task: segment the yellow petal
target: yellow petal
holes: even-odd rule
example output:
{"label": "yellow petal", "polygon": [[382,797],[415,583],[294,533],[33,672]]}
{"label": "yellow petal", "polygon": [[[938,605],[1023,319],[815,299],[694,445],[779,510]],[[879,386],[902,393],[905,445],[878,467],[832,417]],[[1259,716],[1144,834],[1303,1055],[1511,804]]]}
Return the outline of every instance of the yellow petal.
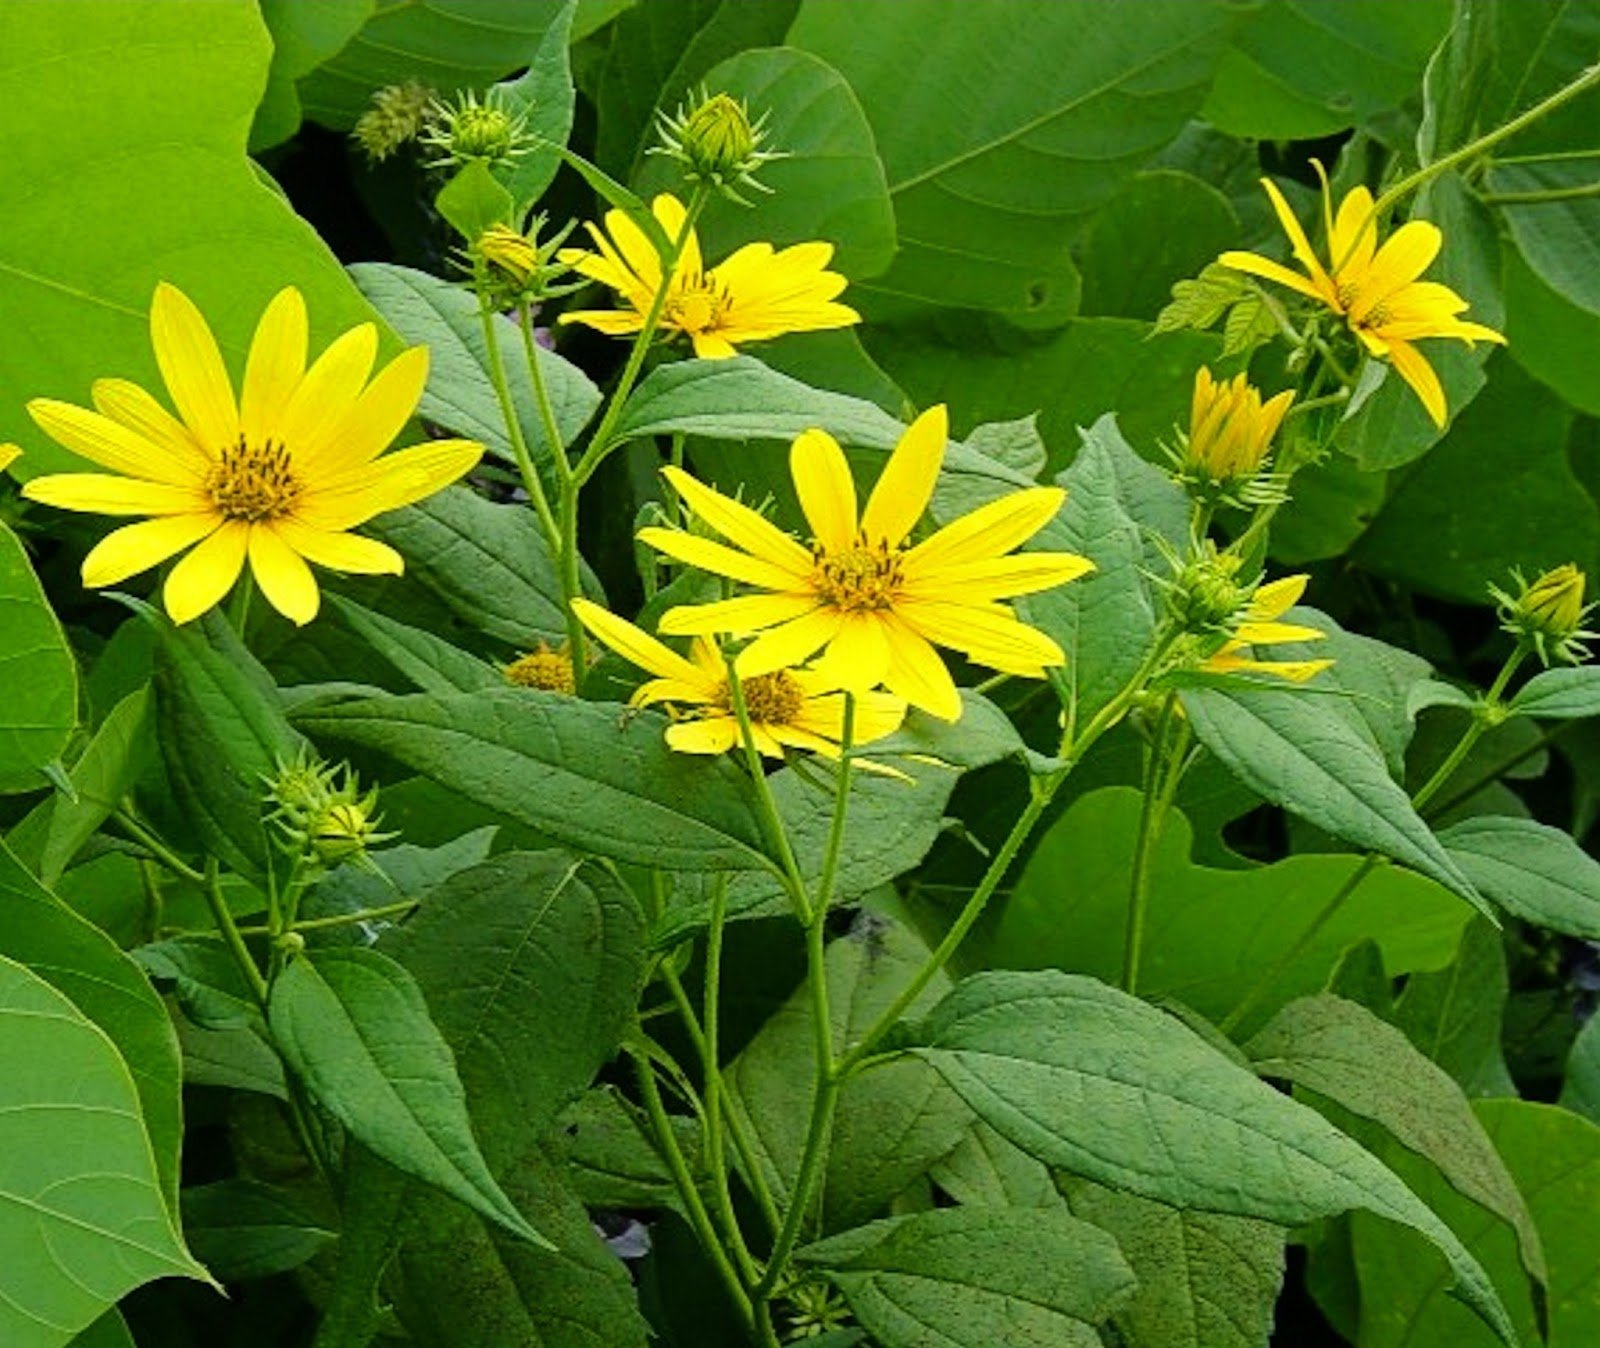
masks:
{"label": "yellow petal", "polygon": [[906,584],[904,591],[911,598],[951,599],[958,602],[991,601],[1052,589],[1094,571],[1095,565],[1087,559],[1072,553],[1026,552],[1020,554],[942,567]]}
{"label": "yellow petal", "polygon": [[637,332],[643,327],[643,317],[640,313],[620,311],[569,311],[561,315],[557,321],[562,324],[580,323],[610,335],[624,335]]}
{"label": "yellow petal", "polygon": [[667,728],[665,738],[669,747],[678,752],[713,755],[728,752],[739,740],[739,729],[736,720],[730,716],[677,721]]}
{"label": "yellow petal", "polygon": [[305,303],[299,291],[293,286],[282,289],[268,305],[259,322],[250,349],[240,397],[239,419],[242,434],[250,444],[262,444],[277,430],[279,418],[305,371],[307,351],[307,316]]}
{"label": "yellow petal", "polygon": [[936,575],[940,569],[985,560],[1007,553],[1036,534],[1053,519],[1067,496],[1065,490],[1054,487],[1034,487],[1012,492],[954,520],[908,552],[903,559],[903,572],[908,580]]}
{"label": "yellow petal", "polygon": [[336,431],[314,458],[297,460],[297,468],[306,476],[332,476],[361,466],[375,459],[395,438],[415,412],[426,385],[429,367],[428,347],[418,346],[407,349],[384,367],[364,389]]}
{"label": "yellow petal", "polygon": [[654,674],[679,681],[690,687],[705,689],[707,684],[706,674],[669,647],[633,624],[589,600],[576,597],[572,602],[573,610],[585,627],[602,643],[631,663]]}
{"label": "yellow petal", "polygon": [[[872,742],[896,731],[902,723],[907,709],[905,699],[880,691],[855,693],[851,733],[853,744],[858,745]],[[807,697],[800,711],[791,722],[791,726],[837,745],[842,741],[846,698],[843,692],[831,692]]]}
{"label": "yellow petal", "polygon": [[843,616],[834,610],[818,608],[804,614],[764,633],[741,652],[736,660],[736,669],[741,679],[749,679],[781,669],[801,664],[832,639],[842,626]]}
{"label": "yellow petal", "polygon": [[316,617],[320,604],[320,594],[314,576],[303,558],[268,525],[256,524],[249,529],[248,554],[252,572],[264,596],[274,608],[299,626],[304,626]]}
{"label": "yellow petal", "polygon": [[923,636],[911,626],[896,620],[890,647],[890,663],[885,683],[891,693],[936,717],[951,722],[959,720],[962,710],[959,692],[943,660]]}
{"label": "yellow petal", "polygon": [[808,577],[812,571],[813,560],[809,551],[754,510],[703,484],[681,469],[668,467],[661,470],[694,513],[738,547],[798,577]]}
{"label": "yellow petal", "polygon": [[1448,415],[1447,401],[1442,385],[1430,363],[1417,348],[1404,340],[1394,339],[1389,344],[1388,357],[1394,368],[1416,393],[1435,425],[1442,430],[1446,426]]}
{"label": "yellow petal", "polygon": [[393,453],[320,483],[297,504],[296,515],[302,522],[324,530],[340,531],[354,527],[375,516],[421,500],[451,484],[473,468],[482,456],[483,446],[476,441],[438,440]]}
{"label": "yellow petal", "polygon": [[178,412],[203,446],[213,455],[238,441],[240,425],[231,382],[211,330],[191,300],[173,285],[162,281],[156,288],[151,310],[151,337],[158,366]]}
{"label": "yellow petal", "polygon": [[1309,574],[1297,574],[1280,578],[1262,585],[1254,592],[1247,609],[1247,617],[1259,621],[1270,621],[1278,618],[1299,602],[1309,583]]}
{"label": "yellow petal", "polygon": [[621,209],[612,209],[604,217],[606,232],[620,264],[637,278],[642,288],[652,296],[660,285],[663,271],[660,257],[655,246],[643,230]]}
{"label": "yellow petal", "polygon": [[707,331],[690,334],[695,356],[700,359],[726,359],[738,355],[737,349],[727,337],[719,333]]}
{"label": "yellow petal", "polygon": [[12,443],[0,443],[0,473],[5,472],[22,454],[20,447]]}
{"label": "yellow petal", "polygon": [[91,393],[96,409],[103,415],[120,424],[136,435],[166,450],[172,460],[194,478],[204,477],[212,471],[216,461],[212,452],[200,443],[189,428],[175,417],[142,387],[127,380],[115,378],[102,378],[93,383]]}
{"label": "yellow petal", "polygon": [[1350,308],[1352,319],[1359,321],[1367,310],[1402,288],[1416,281],[1436,257],[1442,245],[1442,235],[1438,227],[1427,221],[1413,220],[1401,226],[1378,250],[1366,274],[1358,280],[1358,293]]}
{"label": "yellow petal", "polygon": [[349,574],[402,574],[405,565],[402,555],[386,543],[351,533],[319,530],[288,517],[273,522],[272,527],[289,546],[309,561],[332,570]]}
{"label": "yellow petal", "polygon": [[82,565],[82,580],[87,587],[96,588],[112,585],[157,565],[209,535],[221,522],[213,513],[163,516],[120,527],[103,538],[86,556]]}
{"label": "yellow petal", "polygon": [[635,707],[649,706],[663,701],[694,705],[700,705],[717,701],[721,691],[720,685],[713,689],[665,677],[649,679],[637,688],[629,698],[629,705]]}
{"label": "yellow petal", "polygon": [[58,400],[38,398],[26,404],[30,416],[51,438],[91,462],[133,478],[193,487],[200,484],[204,470],[199,460],[191,456],[178,457],[169,444],[149,439],[108,416]]}
{"label": "yellow petal", "polygon": [[861,533],[870,543],[883,542],[894,548],[901,544],[927,508],[941,467],[948,434],[948,416],[943,404],[928,409],[902,434],[870,496],[861,520]]}
{"label": "yellow petal", "polygon": [[1372,194],[1365,186],[1358,186],[1346,194],[1329,229],[1329,253],[1333,270],[1338,276],[1359,278],[1367,271],[1376,249],[1377,227]]}
{"label": "yellow petal", "polygon": [[1328,295],[1312,281],[1275,261],[1247,251],[1229,250],[1220,255],[1219,262],[1227,267],[1276,282],[1324,303],[1328,303]]}
{"label": "yellow petal", "polygon": [[[687,212],[686,207],[673,194],[661,193],[651,200],[652,211],[669,240],[677,241],[684,228]],[[690,229],[684,239],[674,276],[698,276],[704,268],[699,243],[694,230]],[[654,252],[654,246],[646,241],[646,245]]]}
{"label": "yellow petal", "polygon": [[229,592],[239,575],[246,557],[250,527],[241,521],[227,521],[189,551],[174,567],[168,576],[164,589],[164,603],[173,622],[181,625],[203,614],[215,605]]}
{"label": "yellow petal", "polygon": [[837,441],[820,428],[804,431],[793,443],[790,456],[790,468],[801,506],[815,539],[829,552],[844,552],[855,543],[857,530],[857,501],[854,482],[848,463]]}
{"label": "yellow petal", "polygon": [[785,589],[793,583],[793,575],[771,563],[685,531],[652,526],[639,530],[638,539],[659,552],[711,573],[768,589]]}
{"label": "yellow petal", "polygon": [[1303,625],[1277,622],[1258,622],[1244,621],[1234,632],[1235,639],[1246,644],[1264,645],[1321,640],[1327,635],[1319,629]]}
{"label": "yellow petal", "polygon": [[1034,677],[1041,668],[1065,664],[1065,655],[1053,639],[994,606],[923,600],[904,602],[896,606],[897,615],[931,641],[965,653],[973,661],[1005,672]]}
{"label": "yellow petal", "polygon": [[311,468],[324,450],[331,445],[361,394],[376,355],[378,339],[375,325],[365,322],[341,335],[314,361],[283,406],[271,437],[287,447],[294,462]]}
{"label": "yellow petal", "polygon": [[728,600],[671,608],[662,617],[658,628],[664,635],[731,634],[741,635],[759,631],[797,618],[817,608],[819,601],[812,594],[763,594],[743,596]]}
{"label": "yellow petal", "polygon": [[210,500],[193,488],[97,473],[41,475],[23,485],[22,495],[28,499],[60,509],[114,515],[164,515],[202,513],[210,509]]}
{"label": "yellow petal", "polygon": [[[1289,239],[1294,256],[1304,269],[1313,286],[1312,294],[1325,295],[1333,290],[1330,280],[1294,213],[1278,188],[1270,179],[1262,178],[1261,182],[1268,195],[1281,226]],[[1224,260],[1227,265],[1236,265],[1228,261],[1225,253]]]}
{"label": "yellow petal", "polygon": [[820,663],[821,672],[840,687],[858,692],[865,692],[882,682],[888,671],[890,659],[889,626],[884,618],[874,613],[852,613],[844,616]]}

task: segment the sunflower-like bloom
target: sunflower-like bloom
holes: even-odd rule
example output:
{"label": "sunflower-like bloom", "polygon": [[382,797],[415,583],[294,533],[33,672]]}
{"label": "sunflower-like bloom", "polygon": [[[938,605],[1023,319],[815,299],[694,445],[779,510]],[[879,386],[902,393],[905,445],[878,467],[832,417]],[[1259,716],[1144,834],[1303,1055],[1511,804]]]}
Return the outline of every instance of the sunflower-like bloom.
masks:
{"label": "sunflower-like bloom", "polygon": [[1218,382],[1204,365],[1196,372],[1190,427],[1182,449],[1179,466],[1184,479],[1202,486],[1225,489],[1253,479],[1263,468],[1273,440],[1295,395],[1286,390],[1265,401],[1242,373],[1231,380]]}
{"label": "sunflower-like bloom", "polygon": [[[663,332],[687,334],[699,358],[732,358],[739,344],[770,339],[789,333],[839,328],[859,323],[859,313],[836,300],[847,284],[844,276],[826,269],[833,256],[833,245],[815,240],[775,251],[769,243],[746,244],[714,268],[704,268],[698,240],[691,229],[672,275],[658,325]],[[662,284],[662,260],[648,236],[620,209],[605,215],[606,233],[590,223],[587,228],[598,250],[562,249],[558,261],[618,292],[624,308],[563,313],[561,323],[579,322],[614,336],[639,332]],[[670,239],[678,238],[687,210],[675,196],[661,193],[652,202],[652,211]]]}
{"label": "sunflower-like bloom", "polygon": [[638,536],[663,554],[769,592],[669,610],[660,629],[666,634],[763,633],[737,656],[738,674],[747,680],[800,663],[826,646],[822,669],[841,686],[860,692],[882,684],[906,701],[948,721],[961,716],[960,695],[934,644],[962,652],[975,662],[1012,674],[1036,678],[1066,658],[1052,638],[1020,621],[1003,599],[1053,588],[1092,570],[1092,563],[1072,553],[1044,552],[1005,555],[1038,532],[1057,513],[1066,493],[1052,486],[1023,489],[978,508],[913,546],[908,539],[931,499],[947,436],[946,410],[941,405],[926,412],[903,434],[861,514],[850,469],[836,440],[820,430],[805,431],[791,446],[791,475],[813,537],[804,545],[752,510],[673,468],[663,470],[695,515],[737,546],[733,548],[680,530],[646,527]]}
{"label": "sunflower-like bloom", "polygon": [[1259,587],[1249,601],[1242,619],[1223,646],[1202,662],[1200,669],[1214,673],[1250,672],[1270,675],[1297,683],[1305,682],[1334,664],[1332,659],[1284,661],[1254,659],[1251,647],[1326,639],[1326,633],[1317,628],[1278,621],[1301,598],[1309,580],[1308,575],[1300,574],[1282,578]]}
{"label": "sunflower-like bloom", "polygon": [[[687,659],[631,623],[582,598],[572,600],[574,612],[593,635],[619,655],[656,676],[639,687],[630,700],[635,707],[667,702],[678,718],[665,732],[669,748],[685,753],[720,754],[740,744],[741,734],[734,710],[725,660],[709,639],[697,636]],[[818,671],[786,667],[739,681],[756,746],[763,755],[782,758],[786,747],[838,758],[845,729],[845,696],[838,683]],[[857,693],[851,728],[852,744],[859,745],[883,738],[899,728],[907,710],[905,701],[884,692]]]}
{"label": "sunflower-like bloom", "polygon": [[177,418],[141,387],[123,379],[100,379],[91,388],[96,411],[42,397],[27,404],[31,417],[52,439],[113,473],[70,473],[36,477],[24,486],[25,497],[62,509],[150,519],[115,530],[90,551],[82,566],[83,583],[93,588],[115,584],[189,549],[167,577],[163,599],[173,622],[184,623],[209,610],[230,591],[247,561],[267,601],[299,625],[311,621],[321,597],[307,561],[344,573],[399,574],[404,560],[387,544],[346,532],[376,516],[430,496],[474,467],[484,450],[476,441],[441,440],[379,457],[411,416],[422,394],[428,367],[427,348],[411,347],[369,379],[379,342],[375,326],[366,322],[342,334],[307,368],[307,313],[300,291],[286,287],[269,303],[255,332],[238,401],[211,330],[193,303],[177,287],[161,283],[150,310],[153,348]]}
{"label": "sunflower-like bloom", "polygon": [[1504,343],[1504,336],[1485,326],[1458,318],[1469,303],[1444,284],[1419,279],[1441,250],[1443,233],[1433,223],[1416,219],[1403,224],[1380,248],[1372,194],[1365,186],[1351,189],[1334,214],[1325,176],[1322,197],[1331,264],[1325,268],[1281,192],[1269,179],[1261,180],[1304,274],[1248,251],[1227,251],[1220,256],[1224,265],[1285,285],[1322,303],[1341,318],[1372,355],[1388,360],[1416,393],[1436,425],[1445,426],[1448,408],[1443,389],[1431,364],[1414,344],[1419,339],[1444,337]]}

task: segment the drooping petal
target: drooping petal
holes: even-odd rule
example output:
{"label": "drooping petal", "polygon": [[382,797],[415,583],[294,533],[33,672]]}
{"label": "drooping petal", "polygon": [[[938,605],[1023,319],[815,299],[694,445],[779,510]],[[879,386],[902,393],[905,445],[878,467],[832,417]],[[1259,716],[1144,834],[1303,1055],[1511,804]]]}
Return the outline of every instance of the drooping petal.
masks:
{"label": "drooping petal", "polygon": [[1448,422],[1448,405],[1442,385],[1430,362],[1416,347],[1401,339],[1393,339],[1388,344],[1388,357],[1394,368],[1416,393],[1435,425],[1442,429]]}
{"label": "drooping petal", "polygon": [[792,585],[794,578],[790,573],[762,559],[688,532],[648,525],[639,531],[637,539],[656,550],[703,570],[748,584],[770,589],[784,589]]}
{"label": "drooping petal", "polygon": [[945,663],[921,632],[897,618],[890,644],[890,662],[885,684],[892,694],[940,719],[953,722],[960,718],[962,710],[960,695]]}
{"label": "drooping petal", "polygon": [[308,323],[305,303],[298,289],[290,285],[279,292],[268,305],[259,322],[252,341],[240,396],[239,417],[241,431],[247,442],[261,445],[276,428],[280,416],[306,370]]}
{"label": "drooping petal", "polygon": [[288,517],[273,522],[271,526],[291,548],[309,561],[332,570],[349,574],[402,574],[404,567],[403,555],[386,543],[351,533],[318,530]]}
{"label": "drooping petal", "polygon": [[820,428],[804,431],[793,443],[790,456],[790,469],[802,509],[815,538],[827,552],[844,552],[855,542],[857,528],[857,500],[854,482],[848,463],[837,441]]}
{"label": "drooping petal", "polygon": [[299,626],[304,626],[316,617],[320,604],[320,594],[315,578],[303,558],[268,525],[256,524],[249,529],[248,554],[252,572],[263,595],[274,608]]}
{"label": "drooping petal", "polygon": [[712,755],[728,752],[738,742],[740,734],[737,721],[730,716],[691,719],[675,722],[667,728],[665,736],[668,747],[678,752]]}
{"label": "drooping petal", "polygon": [[380,370],[358,397],[340,426],[325,440],[316,456],[297,458],[296,467],[304,478],[332,477],[371,462],[387,448],[415,412],[427,381],[429,365],[428,347],[418,345],[403,352]]}
{"label": "drooping petal", "polygon": [[735,667],[741,679],[748,679],[803,663],[832,639],[842,626],[843,616],[834,610],[818,608],[770,629],[745,648],[736,658]]}
{"label": "drooping petal", "polygon": [[1257,622],[1245,621],[1238,626],[1234,633],[1235,638],[1247,644],[1264,645],[1312,641],[1325,639],[1326,633],[1319,629],[1305,625],[1276,622]]}
{"label": "drooping petal", "polygon": [[1076,579],[1094,570],[1094,563],[1076,554],[1047,552],[1025,552],[1019,554],[943,567],[905,586],[904,593],[911,598],[945,599],[955,602],[992,601],[1051,589]]}
{"label": "drooping petal", "polygon": [[1230,250],[1220,254],[1219,261],[1225,266],[1278,283],[1317,300],[1328,303],[1328,295],[1318,288],[1317,284],[1280,263],[1251,252],[1238,250]]}
{"label": "drooping petal", "polygon": [[819,600],[812,594],[759,594],[700,604],[678,606],[667,611],[660,620],[659,629],[665,635],[727,634],[741,635],[760,631],[797,618],[818,608]]}
{"label": "drooping petal", "polygon": [[112,585],[157,565],[208,536],[220,523],[214,514],[165,515],[120,527],[104,537],[86,556],[82,565],[82,579],[85,587],[96,588]]}
{"label": "drooping petal", "polygon": [[215,465],[214,451],[202,445],[187,426],[175,417],[142,387],[128,380],[116,378],[103,378],[95,381],[91,388],[91,396],[97,410],[135,434],[165,449],[175,463],[180,464],[195,478],[207,476]]}
{"label": "drooping petal", "polygon": [[172,621],[181,625],[205,613],[227,594],[238,578],[247,554],[250,526],[241,521],[226,521],[179,560],[167,577],[163,593],[165,606]]}
{"label": "drooping petal", "polygon": [[173,285],[161,281],[155,290],[150,317],[152,342],[158,366],[178,412],[201,443],[214,455],[237,441],[240,430],[238,412],[230,379],[210,328],[192,301]]}
{"label": "drooping petal", "polygon": [[929,408],[913,422],[901,436],[869,498],[861,522],[861,532],[870,543],[883,542],[893,549],[902,543],[928,507],[942,463],[948,432],[948,416],[944,404]]}
{"label": "drooping petal", "polygon": [[713,331],[691,332],[690,339],[696,357],[700,359],[726,359],[735,357],[738,353],[736,348],[726,335]]}
{"label": "drooping petal", "polygon": [[101,413],[56,400],[39,398],[28,401],[27,410],[34,421],[53,439],[80,456],[117,473],[142,480],[195,487],[201,483],[206,467],[193,455],[178,456],[168,442],[152,439]]}
{"label": "drooping petal", "polygon": [[212,508],[209,498],[194,488],[98,473],[49,474],[32,479],[23,486],[22,495],[28,499],[60,509],[111,515],[165,515],[206,513]]}
{"label": "drooping petal", "polygon": [[573,610],[588,631],[606,646],[631,663],[653,674],[681,682],[690,687],[705,689],[708,682],[706,674],[684,657],[638,627],[594,602],[576,597],[572,602]]}
{"label": "drooping petal", "polygon": [[751,508],[701,483],[683,470],[668,466],[661,471],[697,516],[737,546],[799,578],[809,577],[813,566],[812,556],[805,547]]}
{"label": "drooping petal", "polygon": [[886,676],[890,660],[890,633],[886,621],[878,613],[852,613],[844,615],[838,630],[829,643],[821,663],[821,671],[841,688],[862,692],[877,686]]}
{"label": "drooping petal", "polygon": [[599,310],[567,311],[558,317],[559,324],[580,323],[609,335],[624,335],[637,332],[643,327],[643,316],[640,312]]}
{"label": "drooping petal", "polygon": [[1035,487],[1009,493],[952,521],[905,554],[902,565],[907,581],[935,576],[941,568],[957,566],[1001,556],[1031,538],[1055,516],[1066,498],[1065,490],[1054,487]]}
{"label": "drooping petal", "polygon": [[314,361],[288,399],[277,420],[272,438],[287,447],[295,463],[311,466],[335,438],[364,388],[377,352],[377,333],[374,324],[364,323],[342,334]]}

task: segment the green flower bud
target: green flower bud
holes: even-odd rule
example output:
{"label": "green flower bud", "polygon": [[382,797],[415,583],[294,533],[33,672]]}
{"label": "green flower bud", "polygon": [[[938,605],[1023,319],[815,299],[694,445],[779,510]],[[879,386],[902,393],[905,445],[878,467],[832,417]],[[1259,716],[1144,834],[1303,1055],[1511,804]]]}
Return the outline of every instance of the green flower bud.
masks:
{"label": "green flower bud", "polygon": [[356,774],[346,766],[341,769],[330,768],[305,748],[292,761],[281,763],[278,772],[268,780],[267,803],[273,807],[267,819],[275,825],[293,854],[331,869],[345,861],[360,858],[369,846],[395,835],[377,832],[377,790],[361,794]]}
{"label": "green flower bud", "polygon": [[680,163],[689,182],[710,186],[740,204],[749,204],[737,193],[740,187],[766,192],[771,191],[751,176],[764,164],[784,155],[763,149],[765,116],[752,123],[746,104],[724,93],[709,95],[703,89],[671,117],[658,112],[659,145],[648,152],[665,155]]}
{"label": "green flower bud", "polygon": [[508,108],[501,93],[493,89],[480,101],[476,92],[468,91],[451,104],[435,100],[428,107],[426,125],[419,139],[436,153],[426,164],[432,168],[459,167],[477,160],[495,166],[509,163],[526,154],[537,140],[528,132],[526,114]]}
{"label": "green flower bud", "polygon": [[1515,595],[1491,585],[1490,592],[1497,601],[1503,629],[1532,647],[1546,665],[1558,662],[1576,664],[1588,657],[1584,641],[1597,635],[1582,626],[1595,605],[1585,602],[1586,576],[1576,565],[1568,563],[1541,574],[1530,583],[1514,572],[1518,589]]}
{"label": "green flower bud", "polygon": [[1226,635],[1236,625],[1250,599],[1251,587],[1238,584],[1236,577],[1241,565],[1240,558],[1210,551],[1201,557],[1183,566],[1169,587],[1167,598],[1169,608],[1178,624],[1186,633]]}
{"label": "green flower bud", "polygon": [[381,162],[416,137],[422,130],[428,109],[434,97],[431,89],[415,80],[378,89],[372,96],[372,107],[359,118],[351,134],[372,163]]}

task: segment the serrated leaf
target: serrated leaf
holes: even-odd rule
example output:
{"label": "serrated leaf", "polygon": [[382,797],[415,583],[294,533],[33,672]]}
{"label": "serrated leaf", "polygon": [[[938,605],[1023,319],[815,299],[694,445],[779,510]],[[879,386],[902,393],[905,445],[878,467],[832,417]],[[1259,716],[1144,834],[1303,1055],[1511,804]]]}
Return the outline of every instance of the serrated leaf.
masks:
{"label": "serrated leaf", "polygon": [[1579,719],[1600,715],[1600,666],[1559,666],[1539,672],[1528,680],[1510,701],[1510,709],[1516,713],[1542,719]]}
{"label": "serrated leaf", "polygon": [[1565,831],[1528,819],[1479,815],[1454,824],[1440,834],[1440,840],[1481,893],[1516,916],[1551,931],[1591,940],[1600,939],[1600,864]]}
{"label": "serrated leaf", "polygon": [[1243,275],[1234,269],[1212,261],[1197,276],[1176,282],[1171,289],[1172,301],[1156,316],[1153,331],[1158,334],[1181,329],[1207,330],[1214,326],[1232,306],[1245,297],[1248,285]]}

